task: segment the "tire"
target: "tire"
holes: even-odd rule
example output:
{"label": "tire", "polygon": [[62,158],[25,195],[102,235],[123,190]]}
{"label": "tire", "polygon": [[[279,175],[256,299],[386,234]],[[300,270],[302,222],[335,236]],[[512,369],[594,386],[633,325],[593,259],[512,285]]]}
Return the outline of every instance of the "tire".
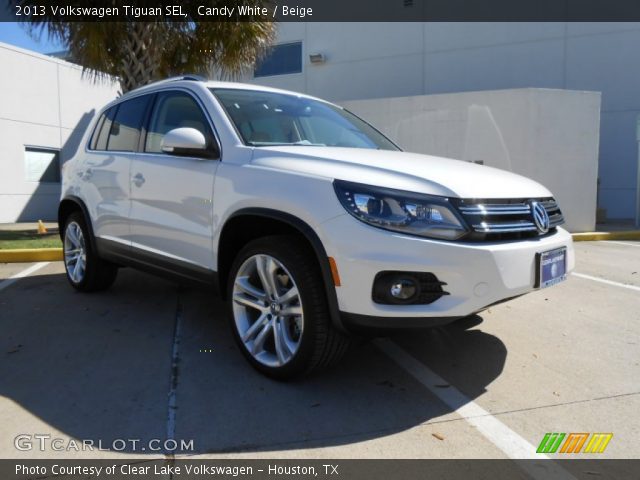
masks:
{"label": "tire", "polygon": [[83,292],[90,292],[104,290],[110,287],[116,279],[118,269],[115,265],[99,258],[93,247],[92,237],[83,214],[77,211],[70,214],[66,220],[64,230],[63,242],[64,262],[67,280],[77,290]]}
{"label": "tire", "polygon": [[335,329],[331,322],[322,275],[315,255],[303,242],[294,236],[281,235],[264,237],[250,242],[239,253],[233,263],[227,287],[227,293],[230,323],[234,337],[240,349],[250,364],[265,375],[280,380],[287,380],[301,377],[336,364],[348,350],[351,339]]}

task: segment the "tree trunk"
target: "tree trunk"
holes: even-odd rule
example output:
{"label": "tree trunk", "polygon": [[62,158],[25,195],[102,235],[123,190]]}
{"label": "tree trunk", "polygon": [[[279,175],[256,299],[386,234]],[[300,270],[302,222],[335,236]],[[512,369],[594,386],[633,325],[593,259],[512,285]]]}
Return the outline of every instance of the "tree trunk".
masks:
{"label": "tree trunk", "polygon": [[123,40],[123,54],[121,60],[122,65],[121,84],[122,94],[126,93],[136,88],[150,83],[155,80],[155,76],[159,60],[161,49],[160,43],[163,39],[157,39],[158,27],[153,23],[136,22],[131,24],[131,28],[129,34]]}

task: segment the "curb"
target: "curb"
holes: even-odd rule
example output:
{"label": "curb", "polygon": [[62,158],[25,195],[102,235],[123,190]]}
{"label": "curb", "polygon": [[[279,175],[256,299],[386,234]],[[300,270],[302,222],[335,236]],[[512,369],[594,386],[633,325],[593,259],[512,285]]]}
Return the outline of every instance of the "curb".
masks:
{"label": "curb", "polygon": [[22,249],[0,250],[0,263],[22,263],[48,261],[61,261],[63,258],[63,253],[62,248],[44,248],[40,249]]}
{"label": "curb", "polygon": [[633,231],[625,231],[603,232],[595,232],[573,233],[572,235],[574,242],[583,241],[595,241],[618,240],[640,240],[640,230]]}

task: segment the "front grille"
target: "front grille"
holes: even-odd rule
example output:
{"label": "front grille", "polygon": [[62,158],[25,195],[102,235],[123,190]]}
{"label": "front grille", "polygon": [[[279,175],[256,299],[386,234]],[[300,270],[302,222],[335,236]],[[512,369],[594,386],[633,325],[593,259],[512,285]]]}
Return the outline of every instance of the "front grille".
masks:
{"label": "front grille", "polygon": [[564,223],[562,212],[553,198],[536,199],[488,199],[460,200],[456,206],[472,230],[471,234],[466,237],[467,240],[486,241],[492,241],[516,239],[534,237],[542,235],[535,223],[532,208],[533,202],[537,202],[543,206],[549,217],[549,232],[554,232],[556,227]]}

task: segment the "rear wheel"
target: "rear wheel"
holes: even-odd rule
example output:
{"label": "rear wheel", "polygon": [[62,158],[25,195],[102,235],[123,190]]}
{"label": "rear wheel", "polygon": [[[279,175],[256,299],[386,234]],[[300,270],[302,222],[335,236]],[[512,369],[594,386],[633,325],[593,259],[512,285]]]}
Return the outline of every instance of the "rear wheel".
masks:
{"label": "rear wheel", "polygon": [[73,212],[67,219],[65,224],[63,241],[64,263],[68,281],[75,288],[80,291],[86,292],[103,290],[111,286],[115,280],[117,273],[117,267],[109,262],[100,259],[92,247],[90,233],[82,212]]}
{"label": "rear wheel", "polygon": [[282,379],[298,377],[334,364],[346,353],[350,340],[332,327],[322,278],[316,258],[303,242],[292,236],[271,236],[252,241],[241,250],[232,266],[228,292],[231,323],[234,336],[244,355],[255,368],[271,377]]}

